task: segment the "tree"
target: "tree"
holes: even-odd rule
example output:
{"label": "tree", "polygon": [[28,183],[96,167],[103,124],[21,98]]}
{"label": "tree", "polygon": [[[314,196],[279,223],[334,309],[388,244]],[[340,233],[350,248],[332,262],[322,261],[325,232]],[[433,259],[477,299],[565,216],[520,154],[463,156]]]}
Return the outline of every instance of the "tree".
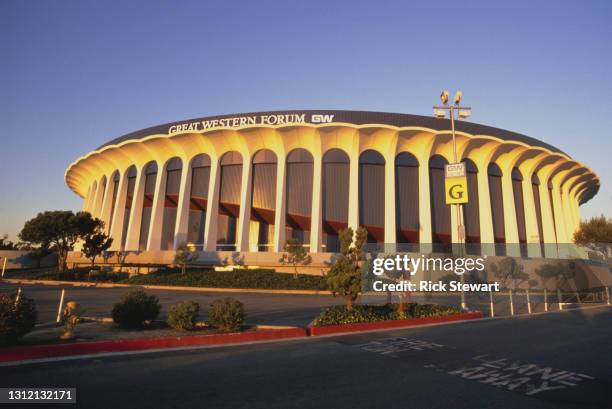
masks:
{"label": "tree", "polygon": [[528,274],[524,272],[524,268],[523,265],[518,263],[515,258],[511,257],[507,257],[494,264],[491,265],[491,269],[495,276],[502,281],[502,285],[505,286],[508,281],[513,281],[513,287],[516,288],[519,282],[525,281],[529,278]]}
{"label": "tree", "polygon": [[84,237],[84,241],[82,249],[83,254],[88,258],[91,259],[91,267],[93,268],[95,264],[96,257],[109,249],[113,243],[113,239],[108,237],[102,230],[101,232],[101,227],[95,231],[88,234]]}
{"label": "tree", "polygon": [[574,234],[573,239],[575,244],[584,246],[600,254],[606,259],[610,257],[612,238],[612,219],[608,219],[603,214],[599,217],[594,217],[587,221],[581,221],[579,228]]}
{"label": "tree", "polygon": [[289,264],[293,266],[294,270],[294,276],[297,280],[298,276],[297,265],[307,265],[311,263],[312,259],[303,245],[298,239],[294,238],[289,238],[286,242],[283,248],[284,252],[279,260],[283,264]]}
{"label": "tree", "polygon": [[38,248],[33,248],[28,254],[29,257],[36,261],[36,268],[40,268],[41,266],[42,259],[43,259],[53,252],[47,247],[36,247]]}
{"label": "tree", "polygon": [[184,274],[186,269],[186,264],[197,261],[199,255],[197,251],[194,246],[191,246],[183,241],[178,247],[175,254],[174,263],[180,265],[182,274]]}
{"label": "tree", "polygon": [[556,289],[560,289],[563,283],[567,281],[575,276],[575,270],[569,263],[562,261],[558,261],[556,262],[542,265],[535,270],[536,274],[541,277],[544,282],[551,278],[555,278]]}
{"label": "tree", "polygon": [[19,234],[19,238],[23,241],[38,245],[45,248],[53,247],[58,254],[58,269],[63,272],[66,268],[66,261],[68,252],[73,250],[76,242],[95,231],[103,226],[103,222],[97,218],[93,218],[88,212],[81,212],[75,213],[71,211],[46,211],[39,214],[34,218],[27,221]]}
{"label": "tree", "polygon": [[15,243],[9,240],[8,239],[8,234],[6,234],[2,236],[4,237],[0,237],[0,250],[21,250],[21,248],[20,243]]}
{"label": "tree", "polygon": [[366,229],[362,227],[358,228],[355,233],[350,227],[339,232],[340,249],[340,253],[327,275],[327,283],[334,296],[338,294],[345,298],[347,310],[353,310],[353,305],[361,290],[361,275],[364,258],[363,247],[367,239],[367,233]]}

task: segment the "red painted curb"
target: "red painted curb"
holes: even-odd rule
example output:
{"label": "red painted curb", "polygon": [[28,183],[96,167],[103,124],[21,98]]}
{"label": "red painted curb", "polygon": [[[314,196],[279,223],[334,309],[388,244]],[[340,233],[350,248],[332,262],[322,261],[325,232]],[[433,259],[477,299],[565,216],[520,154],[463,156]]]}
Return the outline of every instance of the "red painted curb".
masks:
{"label": "red painted curb", "polygon": [[287,328],[289,329],[270,330],[236,333],[185,336],[181,337],[152,338],[148,339],[127,339],[102,341],[80,342],[65,344],[27,346],[0,348],[0,362],[7,362],[65,356],[92,354],[104,352],[118,352],[166,348],[239,343],[268,340],[307,337],[305,328]]}
{"label": "red painted curb", "polygon": [[405,320],[396,320],[367,323],[360,323],[322,326],[308,326],[309,335],[314,336],[354,332],[381,329],[408,327],[427,324],[468,320],[482,318],[483,316],[482,312],[476,311],[447,316],[437,317],[427,317]]}

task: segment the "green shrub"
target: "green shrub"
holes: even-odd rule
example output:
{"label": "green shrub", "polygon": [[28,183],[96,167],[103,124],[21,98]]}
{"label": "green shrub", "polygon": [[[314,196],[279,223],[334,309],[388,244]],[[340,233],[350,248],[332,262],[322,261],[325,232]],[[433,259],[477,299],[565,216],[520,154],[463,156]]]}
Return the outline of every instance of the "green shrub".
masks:
{"label": "green shrub", "polygon": [[194,329],[198,318],[200,307],[198,303],[194,301],[188,300],[175,305],[170,306],[168,318],[168,325],[177,330],[185,331],[189,331]]}
{"label": "green shrub", "polygon": [[208,313],[208,320],[211,325],[224,332],[239,331],[244,322],[246,315],[243,304],[238,300],[231,298],[225,298],[213,301],[210,306],[211,307]]}
{"label": "green shrub", "polygon": [[112,312],[113,321],[121,327],[128,328],[136,328],[143,327],[148,322],[155,320],[159,314],[161,307],[158,298],[153,295],[147,295],[143,290],[135,289],[125,294],[121,302],[114,305]]}
{"label": "green shrub", "polygon": [[16,304],[16,294],[0,294],[0,345],[10,344],[15,342],[33,329],[37,318],[37,312],[34,300],[28,298],[24,295],[20,294],[19,299]]}
{"label": "green shrub", "polygon": [[313,322],[313,326],[337,325],[342,324],[361,323],[376,322],[390,320],[406,319],[452,315],[462,312],[457,308],[431,304],[406,303],[404,306],[404,314],[398,311],[399,304],[371,305],[355,305],[352,310],[348,310],[345,306],[334,306],[323,309],[320,314]]}

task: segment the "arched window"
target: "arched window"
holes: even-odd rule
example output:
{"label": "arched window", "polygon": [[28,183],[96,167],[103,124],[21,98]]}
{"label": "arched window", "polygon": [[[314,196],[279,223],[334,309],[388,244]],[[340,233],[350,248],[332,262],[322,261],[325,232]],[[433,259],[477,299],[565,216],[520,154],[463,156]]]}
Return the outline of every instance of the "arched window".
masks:
{"label": "arched window", "polygon": [[145,181],[143,203],[139,244],[139,250],[143,251],[147,249],[147,245],[151,218],[152,208],[155,191],[155,187],[158,168],[156,162],[152,161],[147,164],[144,171],[145,175]]}
{"label": "arched window", "polygon": [[385,195],[385,161],[382,155],[376,151],[372,150],[366,150],[359,156],[359,225],[365,227],[368,233],[368,242],[377,243],[384,243]]}
{"label": "arched window", "polygon": [[432,224],[432,240],[434,252],[445,252],[450,249],[451,239],[451,221],[450,206],[446,205],[446,201],[444,188],[445,182],[445,166],[448,162],[442,156],[436,155],[431,157],[429,162],[430,182],[430,200]]}
{"label": "arched window", "polygon": [[537,222],[541,253],[542,257],[545,255],[544,250],[544,238],[542,216],[542,211],[539,191],[540,181],[536,173],[533,173],[531,180],[532,186],[532,190],[534,201]]}
{"label": "arched window", "polygon": [[331,149],[325,153],[323,157],[322,182],[323,238],[324,250],[328,252],[335,252],[339,251],[339,247],[338,234],[340,230],[345,229],[348,225],[348,206],[350,160],[347,154],[339,149]]}
{"label": "arched window", "polygon": [[494,163],[490,163],[488,167],[488,177],[493,226],[494,240],[496,244],[496,255],[505,255],[505,245],[506,241],[505,234],[505,230],[504,209],[503,202],[502,185],[501,181],[502,175],[501,169]]}
{"label": "arched window", "polygon": [[396,156],[395,161],[396,217],[396,243],[419,243],[420,239],[419,234],[420,229],[419,216],[419,163],[415,156],[407,152],[402,152]]}
{"label": "arched window", "polygon": [[166,164],[166,180],[163,215],[161,239],[161,250],[171,250],[174,246],[174,237],[176,224],[178,205],[178,199],[179,195],[182,169],[182,162],[180,158],[176,157],[169,160]]}
{"label": "arched window", "polygon": [[120,176],[118,169],[113,174],[111,180],[111,195],[112,193],[111,200],[111,209],[109,219],[107,225],[107,231],[110,236],[115,209],[117,197],[118,188],[119,184]]}
{"label": "arched window", "polygon": [[475,164],[472,160],[466,158],[462,160],[466,165],[468,188],[468,203],[463,205],[463,221],[465,228],[465,233],[466,253],[471,254],[481,254],[481,248],[479,205],[479,199],[478,182],[477,178],[478,170]]}
{"label": "arched window", "polygon": [[252,174],[251,217],[249,231],[250,237],[248,242],[256,244],[258,251],[268,251],[273,240],[276,199],[277,158],[275,152],[265,149],[259,151],[253,156],[252,163]]}
{"label": "arched window", "polygon": [[192,175],[191,179],[190,194],[188,228],[187,241],[197,245],[202,245],[204,241],[205,222],[208,196],[211,162],[210,157],[205,154],[199,154],[192,159],[191,164]]}
{"label": "arched window", "polygon": [[307,246],[309,246],[310,239],[312,204],[313,168],[314,158],[307,150],[299,148],[291,151],[287,157],[286,172],[286,237],[291,237],[296,239]]}
{"label": "arched window", "polygon": [[122,230],[121,243],[121,249],[124,250],[127,238],[127,233],[130,222],[131,212],[134,193],[137,173],[136,165],[131,165],[126,172],[127,182],[127,190],[126,194],[125,207]]}
{"label": "arched window", "polygon": [[517,167],[514,167],[511,174],[512,180],[513,193],[518,232],[520,252],[523,257],[527,257],[527,241],[524,202],[523,190],[522,187],[523,177],[520,171]]}
{"label": "arched window", "polygon": [[224,154],[220,162],[219,213],[217,232],[217,250],[235,251],[237,230],[237,225],[240,209],[240,201],[242,181],[242,157],[240,153],[235,151],[231,151]]}

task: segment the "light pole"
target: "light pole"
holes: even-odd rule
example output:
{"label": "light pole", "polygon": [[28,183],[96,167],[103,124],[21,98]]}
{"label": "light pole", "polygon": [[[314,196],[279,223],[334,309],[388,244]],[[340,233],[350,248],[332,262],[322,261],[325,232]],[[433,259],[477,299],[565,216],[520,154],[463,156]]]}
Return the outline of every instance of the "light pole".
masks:
{"label": "light pole", "polygon": [[[468,118],[471,114],[471,107],[460,105],[462,94],[461,90],[456,92],[454,98],[452,106],[448,103],[449,97],[449,93],[446,89],[441,93],[440,98],[443,105],[433,106],[435,118],[446,118],[446,113],[448,112],[450,118],[452,135],[453,149],[453,160],[455,165],[459,163],[457,152],[457,148],[455,130],[455,113],[459,114],[457,120]],[[463,224],[463,213],[461,204],[454,204],[457,223],[457,235],[459,242],[459,256],[462,256],[463,245],[465,237],[465,228]],[[467,306],[464,292],[462,288],[461,295],[461,308],[465,310]],[[464,280],[463,273],[461,276],[461,283],[463,284]]]}

